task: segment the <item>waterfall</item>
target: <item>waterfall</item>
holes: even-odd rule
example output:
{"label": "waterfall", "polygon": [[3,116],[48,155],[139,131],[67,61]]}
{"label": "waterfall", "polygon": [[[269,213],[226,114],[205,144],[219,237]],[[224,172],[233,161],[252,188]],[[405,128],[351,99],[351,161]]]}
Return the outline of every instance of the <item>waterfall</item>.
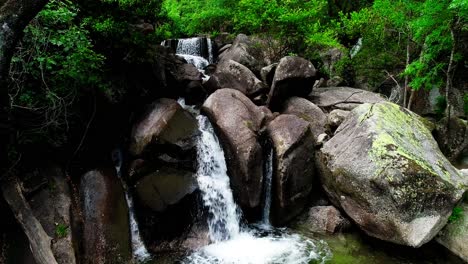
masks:
{"label": "waterfall", "polygon": [[[185,106],[183,98],[178,101],[182,107],[197,116],[200,133],[197,144],[198,165],[197,172],[197,179],[202,195],[203,202],[209,213],[208,219],[209,235],[212,243],[194,252],[185,258],[181,263],[192,264],[271,264],[275,263],[294,264],[308,264],[313,260],[317,263],[323,263],[331,257],[331,253],[325,242],[308,239],[296,234],[290,234],[284,229],[275,229],[268,225],[268,228],[259,230],[254,227],[241,227],[240,220],[241,214],[233,198],[223,150],[210,122],[207,117],[200,115],[198,110],[194,107]],[[272,164],[273,154],[272,149],[269,158]],[[271,170],[272,166],[267,165]]]}
{"label": "waterfall", "polygon": [[204,58],[199,56],[184,54],[177,54],[177,55],[182,57],[188,62],[186,63],[193,64],[198,70],[202,70],[209,65],[209,61]]}
{"label": "waterfall", "polygon": [[197,179],[200,190],[201,188],[204,205],[209,209],[208,225],[210,237],[213,242],[217,242],[227,240],[240,234],[240,227],[238,210],[232,195],[226,164],[224,160],[224,153],[221,147],[210,123],[205,116],[199,115],[197,118],[201,134],[197,146],[198,161],[199,165],[197,172]]}
{"label": "waterfall", "polygon": [[125,197],[129,212],[130,231],[131,239],[132,252],[135,259],[140,262],[150,259],[150,255],[147,250],[141,237],[138,224],[135,217],[134,208],[133,198],[130,194],[126,183],[123,179],[121,175],[122,155],[121,150],[114,150],[112,157],[114,161],[117,175],[120,180],[123,187],[125,193]]}
{"label": "waterfall", "polygon": [[270,226],[270,219],[271,197],[272,188],[273,166],[273,161],[274,151],[272,147],[270,147],[270,149],[267,155],[267,159],[266,159],[264,171],[265,171],[265,196],[263,212],[262,219],[262,223],[266,226]]}
{"label": "waterfall", "polygon": [[170,47],[175,48],[176,54],[184,58],[188,63],[192,64],[198,68],[196,69],[202,70],[210,64],[214,62],[214,58],[213,47],[212,42],[210,38],[200,37],[193,37],[195,38],[190,38],[174,40],[166,40],[160,43],[161,45]]}

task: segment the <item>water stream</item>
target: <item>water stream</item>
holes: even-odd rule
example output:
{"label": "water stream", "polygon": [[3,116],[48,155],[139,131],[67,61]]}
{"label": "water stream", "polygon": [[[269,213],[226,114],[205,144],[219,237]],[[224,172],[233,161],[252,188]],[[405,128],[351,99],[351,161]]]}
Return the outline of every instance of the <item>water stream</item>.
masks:
{"label": "water stream", "polygon": [[115,168],[124,190],[126,202],[128,207],[129,212],[129,216],[131,243],[133,257],[139,262],[143,262],[150,259],[151,257],[141,237],[139,227],[135,217],[134,206],[133,198],[130,193],[128,187],[126,183],[123,179],[121,175],[122,155],[121,150],[115,150],[113,153],[113,159],[115,164]]}
{"label": "water stream", "polygon": [[[314,260],[318,263],[322,263],[330,257],[330,252],[324,242],[306,238],[296,234],[291,234],[284,229],[275,229],[270,226],[269,222],[249,227],[240,225],[241,216],[240,211],[233,198],[223,150],[208,118],[198,113],[197,118],[200,132],[197,144],[198,163],[197,180],[202,194],[203,202],[209,213],[208,219],[209,233],[211,244],[200,249],[187,256],[182,262],[194,264],[263,264],[273,263],[306,264]],[[178,100],[182,106],[186,107],[182,100]],[[194,112],[193,107],[187,110]],[[269,213],[269,208],[264,210]]]}
{"label": "water stream", "polygon": [[271,200],[273,169],[273,159],[274,151],[272,147],[271,146],[268,152],[264,170],[265,172],[265,196],[263,212],[262,219],[262,224],[266,226],[270,226],[270,216]]}

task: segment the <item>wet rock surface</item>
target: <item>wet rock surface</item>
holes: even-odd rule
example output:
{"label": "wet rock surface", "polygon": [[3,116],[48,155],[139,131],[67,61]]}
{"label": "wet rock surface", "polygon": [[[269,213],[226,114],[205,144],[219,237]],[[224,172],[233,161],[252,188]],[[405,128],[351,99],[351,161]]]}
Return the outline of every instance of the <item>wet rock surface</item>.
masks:
{"label": "wet rock surface", "polygon": [[80,188],[82,212],[83,216],[83,263],[128,263],[132,257],[132,252],[130,246],[130,230],[128,214],[128,210],[124,195],[124,191],[116,174],[114,169],[101,169],[90,171],[82,176]]}
{"label": "wet rock surface", "polygon": [[231,179],[231,185],[234,195],[241,207],[247,211],[250,208],[254,208],[260,206],[261,191],[263,184],[262,160],[263,154],[259,139],[259,132],[268,114],[262,108],[255,105],[243,94],[237,90],[229,89],[221,89],[212,94],[203,105],[202,110],[209,118],[215,128],[224,150],[229,175]]}
{"label": "wet rock surface", "polygon": [[303,210],[311,190],[315,174],[314,159],[314,139],[309,126],[308,122],[294,115],[281,115],[270,122],[267,129],[274,148],[274,156],[271,217],[272,223],[276,225],[283,225],[297,215]]}

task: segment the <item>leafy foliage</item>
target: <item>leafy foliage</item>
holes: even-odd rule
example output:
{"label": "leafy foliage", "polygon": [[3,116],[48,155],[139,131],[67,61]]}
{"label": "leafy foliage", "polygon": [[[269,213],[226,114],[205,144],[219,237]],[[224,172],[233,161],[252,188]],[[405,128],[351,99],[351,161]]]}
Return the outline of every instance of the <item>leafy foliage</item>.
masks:
{"label": "leafy foliage", "polygon": [[459,206],[455,206],[457,207],[454,207],[451,215],[448,220],[450,223],[455,222],[459,220],[463,217],[463,208]]}
{"label": "leafy foliage", "polygon": [[58,238],[63,238],[67,236],[68,235],[69,227],[63,224],[57,224],[55,229],[55,233]]}
{"label": "leafy foliage", "polygon": [[[78,8],[71,1],[64,1],[52,0],[30,25],[26,28],[24,37],[12,61],[10,73],[12,80],[11,95],[13,108],[33,111],[43,116],[42,121],[30,124],[31,129],[29,132],[37,136],[45,135],[49,137],[54,134],[64,136],[63,131],[68,129],[71,107],[83,88],[107,90],[107,86],[103,78],[104,56],[94,51],[89,32],[77,18]],[[58,143],[66,139],[53,137],[47,140]],[[19,140],[28,140],[26,137]]]}

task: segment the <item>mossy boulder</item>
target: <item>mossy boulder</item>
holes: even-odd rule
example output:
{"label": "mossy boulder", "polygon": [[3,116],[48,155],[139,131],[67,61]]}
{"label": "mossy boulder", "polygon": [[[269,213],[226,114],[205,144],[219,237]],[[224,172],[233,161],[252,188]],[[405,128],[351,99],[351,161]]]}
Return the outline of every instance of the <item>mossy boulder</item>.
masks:
{"label": "mossy boulder", "polygon": [[467,181],[450,163],[441,152],[431,134],[419,116],[392,103],[384,102],[373,104],[364,104],[355,108],[338,128],[334,137],[325,143],[318,156],[318,161],[323,185],[331,200],[335,205],[342,208],[357,224],[366,233],[380,239],[409,246],[418,247],[432,239],[446,223],[456,203],[460,200],[467,185]]}
{"label": "mossy boulder", "polygon": [[450,218],[450,223],[441,231],[436,239],[436,241],[440,243],[468,263],[468,197],[466,197],[465,201],[454,209]]}

